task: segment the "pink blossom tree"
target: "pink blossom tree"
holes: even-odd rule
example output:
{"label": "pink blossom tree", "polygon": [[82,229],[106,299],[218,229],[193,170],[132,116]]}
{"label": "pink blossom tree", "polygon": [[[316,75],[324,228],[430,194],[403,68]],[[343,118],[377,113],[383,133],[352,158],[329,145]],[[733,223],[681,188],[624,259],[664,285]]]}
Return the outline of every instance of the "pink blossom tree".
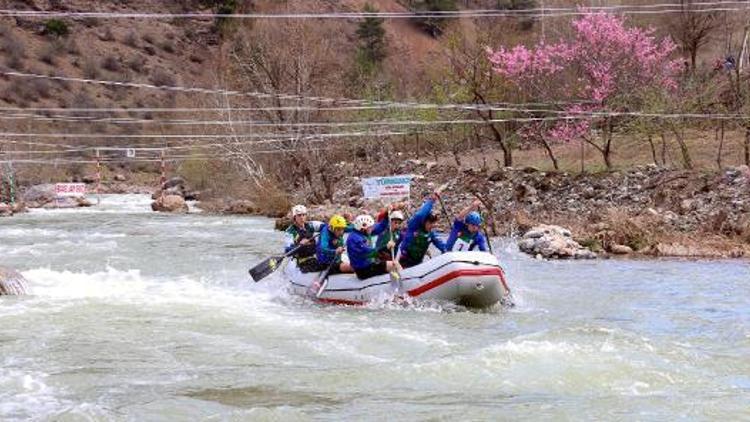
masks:
{"label": "pink blossom tree", "polygon": [[658,41],[652,31],[626,26],[623,18],[605,13],[590,13],[572,21],[572,36],[555,44],[541,42],[530,48],[520,45],[510,49],[487,50],[495,72],[503,76],[530,100],[548,102],[564,102],[568,105],[536,112],[532,115],[543,119],[527,122],[519,134],[524,140],[540,142],[545,146],[556,168],[557,164],[549,142],[567,142],[576,140],[590,144],[600,152],[607,169],[611,169],[612,139],[615,126],[626,117],[618,117],[618,113],[639,110],[646,94],[653,95],[653,91],[670,92],[678,86],[675,79],[681,68],[678,60],[670,58],[676,46],[668,37]]}

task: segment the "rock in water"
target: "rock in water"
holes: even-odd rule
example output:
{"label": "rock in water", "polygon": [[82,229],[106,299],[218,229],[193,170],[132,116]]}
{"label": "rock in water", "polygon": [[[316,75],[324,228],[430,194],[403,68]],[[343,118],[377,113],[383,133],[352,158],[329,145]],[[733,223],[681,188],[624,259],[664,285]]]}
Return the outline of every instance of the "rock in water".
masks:
{"label": "rock in water", "polygon": [[535,256],[540,255],[545,258],[552,258],[565,259],[569,258],[578,259],[589,259],[596,258],[596,254],[582,246],[572,239],[571,232],[567,229],[558,226],[548,225],[542,225],[534,227],[528,231],[518,243],[521,251]]}
{"label": "rock in water", "polygon": [[14,270],[7,268],[0,267],[0,296],[5,295],[22,295],[28,292],[27,283],[26,279],[21,274]]}
{"label": "rock in water", "polygon": [[152,210],[155,211],[165,212],[180,213],[188,213],[189,209],[187,204],[181,196],[177,195],[166,195],[159,198],[151,204]]}

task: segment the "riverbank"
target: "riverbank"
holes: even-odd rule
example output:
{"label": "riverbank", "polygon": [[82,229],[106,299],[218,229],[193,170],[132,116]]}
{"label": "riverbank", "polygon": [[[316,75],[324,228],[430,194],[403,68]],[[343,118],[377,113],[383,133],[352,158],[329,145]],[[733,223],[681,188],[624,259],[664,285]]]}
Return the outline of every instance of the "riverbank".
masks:
{"label": "riverbank", "polygon": [[[424,197],[439,186],[445,186],[443,201],[450,217],[476,198],[482,200],[490,234],[497,236],[521,236],[537,224],[553,224],[569,229],[578,243],[599,254],[630,254],[648,256],[710,257],[725,258],[750,256],[750,170],[745,166],[728,168],[721,172],[690,171],[661,168],[653,165],[606,173],[574,173],[541,171],[531,167],[494,169],[484,168],[459,170],[450,165],[418,160],[406,160],[385,172],[391,174],[413,174],[412,199],[409,209],[412,213]],[[289,217],[283,215],[292,203],[307,203],[312,218],[325,219],[335,212],[348,212],[354,215],[364,211],[373,212],[382,204],[367,203],[362,196],[361,178],[384,173],[382,164],[366,163],[356,166],[350,163],[340,163],[330,168],[335,177],[333,200],[320,204],[310,204],[305,200],[309,193],[302,191],[286,195],[281,187],[262,204],[259,200],[214,193],[197,205],[207,214],[236,215],[259,215],[277,218],[277,230],[289,225]],[[101,193],[151,193],[155,189],[122,181],[102,184]],[[448,231],[448,219],[440,218],[440,230]],[[185,187],[166,191],[172,194],[192,191]]]}
{"label": "riverbank", "polygon": [[[489,230],[493,235],[520,236],[537,224],[553,224],[569,228],[578,242],[595,252],[657,256],[704,257],[737,257],[750,256],[750,170],[745,166],[729,168],[722,172],[704,172],[666,169],[651,165],[616,172],[574,174],[563,172],[545,172],[532,168],[483,169],[458,171],[454,167],[416,160],[407,160],[396,171],[400,174],[416,175],[412,188],[412,209],[420,203],[422,198],[440,185],[447,186],[442,196],[449,215],[453,215],[474,199],[480,199],[485,206]],[[355,213],[365,205],[360,186],[360,176],[376,174],[375,169],[359,168],[338,182],[333,203],[311,207],[313,216],[324,217],[339,209]],[[282,219],[277,225],[282,228],[287,222]],[[443,227],[448,225],[442,218]]]}

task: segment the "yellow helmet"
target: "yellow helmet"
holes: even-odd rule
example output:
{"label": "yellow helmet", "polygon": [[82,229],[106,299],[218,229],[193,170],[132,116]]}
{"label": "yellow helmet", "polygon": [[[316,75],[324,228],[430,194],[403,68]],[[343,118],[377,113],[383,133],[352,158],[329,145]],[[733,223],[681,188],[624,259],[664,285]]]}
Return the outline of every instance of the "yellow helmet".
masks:
{"label": "yellow helmet", "polygon": [[343,216],[339,215],[333,215],[329,221],[329,226],[333,229],[345,229],[347,226],[347,222],[345,218]]}

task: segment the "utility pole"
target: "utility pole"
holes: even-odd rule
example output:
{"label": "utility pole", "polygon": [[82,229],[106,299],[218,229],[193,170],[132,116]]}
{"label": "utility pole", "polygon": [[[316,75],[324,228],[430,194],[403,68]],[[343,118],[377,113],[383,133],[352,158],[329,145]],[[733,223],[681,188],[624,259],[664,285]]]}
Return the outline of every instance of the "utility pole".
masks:
{"label": "utility pole", "polygon": [[540,0],[541,8],[541,35],[542,41],[545,41],[545,0]]}
{"label": "utility pole", "polygon": [[750,23],[745,25],[744,30],[743,40],[740,52],[738,59],[737,68],[739,73],[741,73],[744,65],[746,53],[747,51],[748,37],[750,34]]}

